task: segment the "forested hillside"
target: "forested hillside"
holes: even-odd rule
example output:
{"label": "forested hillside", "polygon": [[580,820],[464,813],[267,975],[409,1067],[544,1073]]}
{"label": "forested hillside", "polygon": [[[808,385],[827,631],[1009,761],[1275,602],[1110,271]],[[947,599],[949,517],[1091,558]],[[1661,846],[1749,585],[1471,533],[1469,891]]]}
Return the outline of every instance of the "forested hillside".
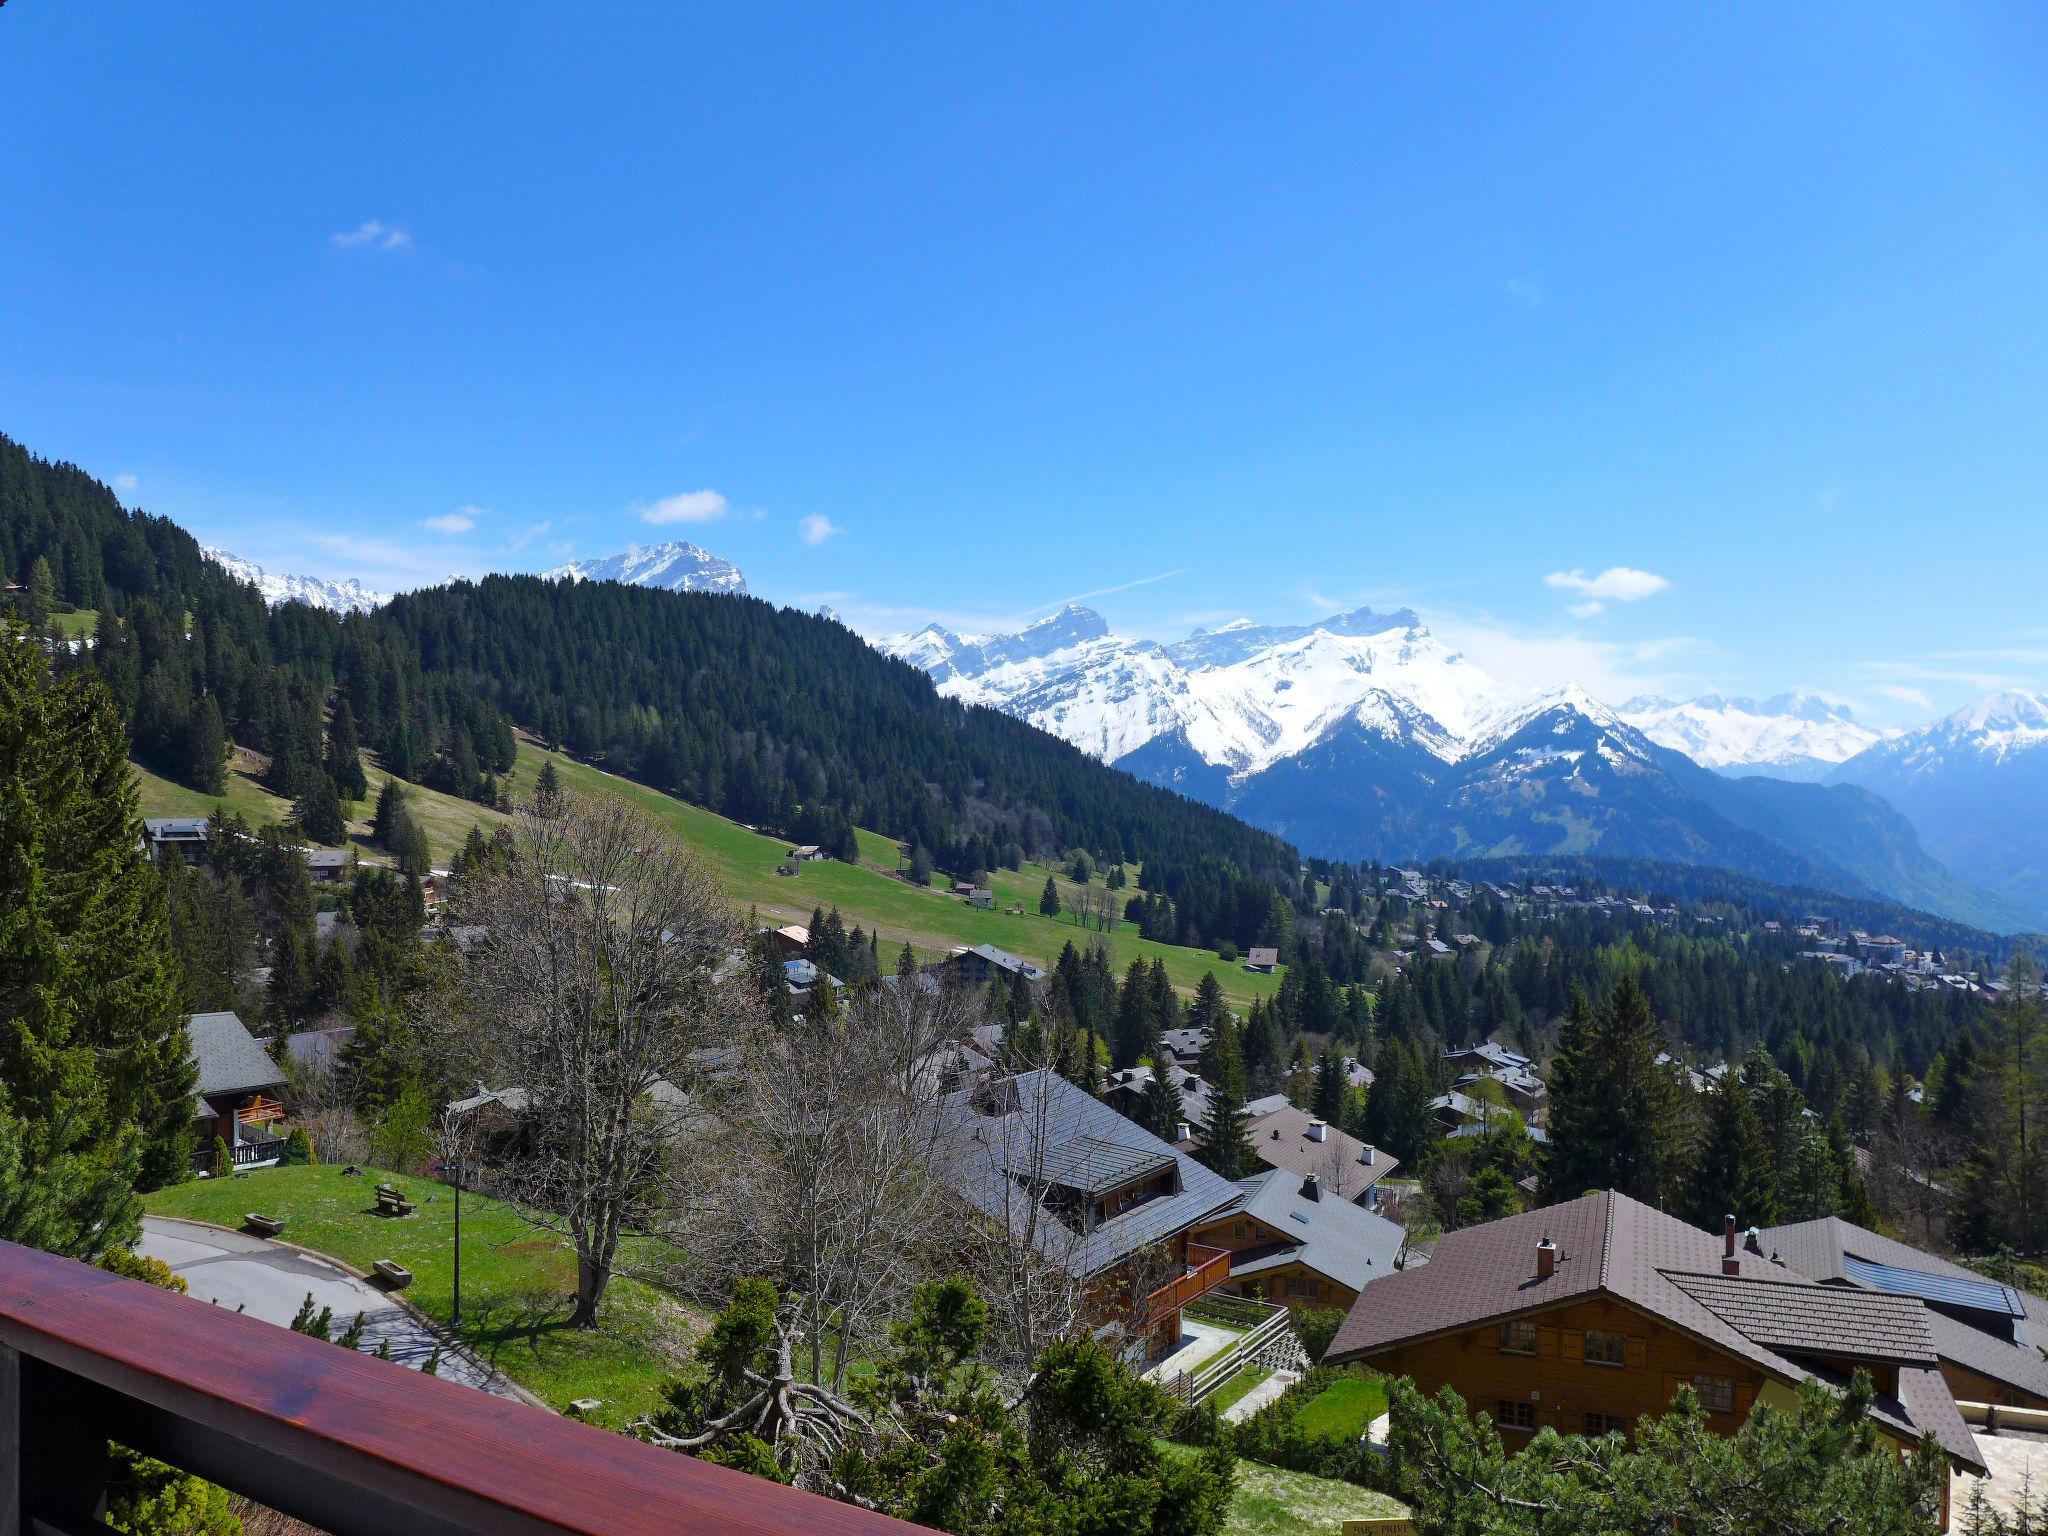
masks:
{"label": "forested hillside", "polygon": [[667,593],[617,585],[500,576],[411,595],[374,614],[341,618],[292,603],[268,611],[258,593],[201,557],[195,540],[169,521],[125,510],[104,484],[0,437],[0,574],[19,588],[16,607],[51,640],[61,668],[97,671],[107,682],[139,760],[178,782],[217,793],[229,741],[267,756],[266,785],[294,802],[296,822],[316,842],[340,840],[346,804],[362,797],[357,746],[370,746],[394,775],[491,805],[515,759],[515,723],[613,771],[798,840],[850,851],[856,822],[923,848],[937,867],[965,874],[1082,847],[1110,864],[1135,864],[1142,889],[1171,898],[1178,937],[1187,943],[1255,942],[1278,893],[1296,893],[1298,860],[1288,845],[1229,816],[1137,782],[1017,720],[940,699],[922,673],[873,651],[837,623],[741,597]]}

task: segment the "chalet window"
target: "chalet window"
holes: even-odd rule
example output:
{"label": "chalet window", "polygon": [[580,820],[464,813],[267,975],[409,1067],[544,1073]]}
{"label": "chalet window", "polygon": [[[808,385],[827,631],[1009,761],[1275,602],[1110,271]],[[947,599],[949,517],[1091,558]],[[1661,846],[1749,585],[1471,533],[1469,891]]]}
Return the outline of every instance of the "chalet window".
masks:
{"label": "chalet window", "polygon": [[1237,1222],[1234,1226],[1234,1237],[1237,1239],[1244,1239],[1247,1234],[1247,1225],[1243,1222]]}
{"label": "chalet window", "polygon": [[1590,1363],[1623,1368],[1626,1362],[1626,1337],[1622,1332],[1588,1329],[1584,1337],[1584,1359]]}
{"label": "chalet window", "polygon": [[1584,1432],[1587,1436],[1596,1437],[1612,1433],[1625,1432],[1625,1427],[1622,1417],[1618,1415],[1598,1412],[1587,1412],[1584,1417]]}
{"label": "chalet window", "polygon": [[1499,1400],[1496,1405],[1495,1423],[1498,1427],[1506,1429],[1534,1430],[1536,1426],[1536,1412],[1534,1403],[1527,1401]]}
{"label": "chalet window", "polygon": [[1538,1349],[1538,1327],[1533,1321],[1514,1321],[1498,1324],[1497,1345],[1499,1352],[1534,1356]]}
{"label": "chalet window", "polygon": [[1287,1281],[1287,1294],[1291,1297],[1308,1297],[1314,1295],[1313,1281],[1300,1276],[1288,1276]]}
{"label": "chalet window", "polygon": [[1734,1410],[1735,1400],[1734,1382],[1729,1378],[1713,1375],[1697,1374],[1692,1377],[1692,1386],[1703,1408],[1710,1413],[1729,1413]]}

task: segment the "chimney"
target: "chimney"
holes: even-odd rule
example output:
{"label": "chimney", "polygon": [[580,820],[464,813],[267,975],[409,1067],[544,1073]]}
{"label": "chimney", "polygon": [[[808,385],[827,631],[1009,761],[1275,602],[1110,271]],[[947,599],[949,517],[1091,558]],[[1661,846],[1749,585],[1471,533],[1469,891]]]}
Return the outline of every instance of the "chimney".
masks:
{"label": "chimney", "polygon": [[1181,1121],[1176,1128],[1176,1142],[1185,1142],[1191,1139],[1191,1128],[1189,1122]]}
{"label": "chimney", "polygon": [[1554,1274],[1557,1252],[1556,1246],[1547,1235],[1538,1243],[1536,1252],[1537,1262],[1536,1278],[1541,1281],[1550,1279]]}
{"label": "chimney", "polygon": [[1724,1258],[1732,1258],[1735,1254],[1736,1217],[1731,1213],[1724,1216]]}
{"label": "chimney", "polygon": [[1319,1175],[1310,1172],[1305,1178],[1300,1189],[1301,1196],[1307,1200],[1319,1202],[1320,1198],[1320,1184]]}
{"label": "chimney", "polygon": [[1745,1234],[1744,1246],[1747,1251],[1759,1257],[1763,1256],[1759,1229],[1752,1227]]}
{"label": "chimney", "polygon": [[1373,1166],[1376,1161],[1376,1150],[1371,1144],[1364,1144],[1362,1154],[1362,1162],[1368,1166]]}
{"label": "chimney", "polygon": [[1325,1141],[1327,1137],[1327,1124],[1319,1120],[1310,1123],[1307,1129],[1307,1135],[1309,1140],[1320,1143]]}

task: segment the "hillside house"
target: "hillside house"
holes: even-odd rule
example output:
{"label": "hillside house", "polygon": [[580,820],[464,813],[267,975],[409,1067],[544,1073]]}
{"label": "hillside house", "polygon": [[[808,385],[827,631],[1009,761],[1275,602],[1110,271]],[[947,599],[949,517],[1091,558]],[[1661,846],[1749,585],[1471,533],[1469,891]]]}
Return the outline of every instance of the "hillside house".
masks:
{"label": "hillside house", "polygon": [[1824,1285],[1738,1250],[1732,1217],[1720,1239],[1614,1192],[1597,1192],[1573,1201],[1452,1232],[1439,1241],[1426,1268],[1377,1281],[1353,1308],[1325,1358],[1333,1363],[1361,1362],[1409,1378],[1427,1395],[1450,1385],[1477,1411],[1489,1414],[1512,1452],[1545,1425],[1566,1433],[1632,1432],[1640,1416],[1663,1413],[1682,1384],[1691,1386],[1715,1431],[1732,1434],[1759,1401],[1782,1403],[1810,1376],[1836,1387],[1857,1369],[1868,1371],[1877,1392],[1870,1418],[1880,1433],[1907,1452],[1929,1433],[1956,1467],[1981,1473],[1985,1465],[1940,1368],[1927,1309],[1919,1298]]}
{"label": "hillside house", "polygon": [[790,924],[773,929],[771,933],[772,941],[777,951],[785,956],[800,955],[809,947],[810,939],[808,928],[800,924]]}
{"label": "hillside house", "polygon": [[1211,1032],[1205,1028],[1172,1028],[1163,1032],[1162,1039],[1166,1052],[1183,1066],[1192,1067],[1207,1049],[1211,1040]]}
{"label": "hillside house", "polygon": [[1377,1184],[1399,1165],[1399,1160],[1285,1101],[1247,1120],[1246,1133],[1262,1162],[1300,1178],[1315,1176],[1323,1196],[1374,1208],[1378,1202]]}
{"label": "hillside house", "polygon": [[352,858],[351,852],[343,849],[306,848],[303,853],[309,877],[316,884],[337,883],[347,876]]}
{"label": "hillside house", "polygon": [[1020,976],[1028,982],[1038,982],[1045,976],[1041,968],[988,944],[953,951],[938,967],[947,980],[963,986],[978,987],[985,985],[992,976],[1001,975],[1006,978]]}
{"label": "hillside house", "polygon": [[787,849],[786,858],[797,863],[821,861],[827,857],[820,845],[797,845]]}
{"label": "hillside house", "polygon": [[973,887],[967,893],[965,899],[970,906],[980,910],[990,910],[994,904],[994,896],[992,891],[985,887]]}
{"label": "hillside house", "polygon": [[[1197,1072],[1169,1062],[1166,1077],[1180,1093],[1183,1130],[1176,1143],[1184,1148],[1192,1147],[1197,1137],[1209,1124],[1214,1092],[1213,1086]],[[1136,1118],[1140,1112],[1140,1103],[1156,1081],[1153,1067],[1141,1065],[1113,1072],[1104,1086],[1103,1101],[1127,1117]],[[1287,1106],[1285,1095],[1276,1093],[1245,1102],[1247,1120]]]}
{"label": "hillside house", "polygon": [[2048,1410],[2048,1362],[2037,1345],[2048,1340],[2048,1301],[1836,1217],[1764,1229],[1752,1235],[1749,1253],[1822,1284],[1914,1297],[1925,1303],[1933,1345],[1944,1379],[1958,1401]]}
{"label": "hillside house", "polygon": [[1247,951],[1243,967],[1248,972],[1263,974],[1270,974],[1275,971],[1279,962],[1277,947],[1261,946],[1254,946]]}
{"label": "hillside house", "polygon": [[1489,1041],[1445,1051],[1443,1058],[1447,1066],[1460,1073],[1487,1073],[1497,1070],[1532,1070],[1534,1064],[1531,1058]]}
{"label": "hillside house", "polygon": [[174,857],[186,863],[193,862],[203,855],[207,841],[208,817],[153,817],[144,819],[144,843],[152,862],[162,866],[166,859]]}
{"label": "hillside house", "polygon": [[285,1074],[232,1010],[196,1014],[186,1017],[189,1053],[197,1073],[193,1109],[196,1171],[211,1171],[215,1141],[225,1143],[234,1167],[267,1166],[281,1157],[282,1139],[274,1128],[285,1116]]}
{"label": "hillside house", "polygon": [[1351,1307],[1367,1284],[1397,1272],[1403,1262],[1422,1262],[1420,1256],[1405,1259],[1406,1233],[1401,1227],[1325,1190],[1314,1173],[1302,1176],[1277,1168],[1238,1182],[1240,1197],[1230,1209],[1194,1228],[1193,1241],[1229,1252],[1232,1261],[1224,1292],[1283,1304],[1292,1308]]}
{"label": "hillside house", "polygon": [[1192,1239],[1193,1228],[1237,1201],[1242,1192],[1191,1158],[1160,1141],[1054,1072],[1037,1071],[983,1079],[948,1098],[943,1177],[958,1197],[1085,1284],[1098,1336],[1118,1339],[1127,1358],[1150,1358],[1179,1344],[1182,1308],[1229,1279],[1230,1254]]}

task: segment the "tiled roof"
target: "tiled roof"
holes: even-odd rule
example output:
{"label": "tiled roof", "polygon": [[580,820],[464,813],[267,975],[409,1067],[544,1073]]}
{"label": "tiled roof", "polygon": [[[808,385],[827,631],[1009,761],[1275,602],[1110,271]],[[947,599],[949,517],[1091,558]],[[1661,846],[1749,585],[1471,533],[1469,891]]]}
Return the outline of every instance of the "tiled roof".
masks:
{"label": "tiled roof", "polygon": [[1271,1167],[1287,1170],[1298,1177],[1316,1173],[1326,1191],[1353,1201],[1398,1165],[1398,1159],[1375,1148],[1371,1163],[1366,1161],[1367,1144],[1335,1127],[1325,1126],[1325,1140],[1315,1141],[1309,1135],[1310,1127],[1323,1122],[1290,1103],[1248,1121],[1246,1131],[1260,1159]]}
{"label": "tiled roof", "polygon": [[191,1057],[199,1069],[195,1092],[202,1097],[249,1091],[282,1085],[285,1075],[234,1012],[195,1013],[186,1020]]}
{"label": "tiled roof", "polygon": [[1665,1277],[1691,1298],[1755,1342],[1794,1353],[1812,1353],[1823,1342],[1830,1357],[1934,1366],[1937,1362],[1925,1307],[1913,1298],[1819,1286],[1803,1280],[1780,1280],[1742,1275],[1672,1273]]}
{"label": "tiled roof", "polygon": [[[1439,1241],[1427,1269],[1394,1275],[1361,1295],[1327,1353],[1333,1364],[1603,1292],[1789,1383],[1816,1373],[1787,1355],[1844,1358],[1849,1340],[1910,1367],[1925,1367],[1935,1355],[1926,1317],[1916,1335],[1894,1310],[1877,1315],[1865,1306],[1871,1296],[1816,1284],[1745,1253],[1740,1277],[1721,1275],[1722,1239],[1610,1190],[1450,1233]],[[1878,1412],[1903,1436],[1931,1429],[1953,1457],[1975,1468],[1982,1460],[1949,1400],[1949,1413],[1930,1423],[1902,1407]],[[1558,1249],[1550,1278],[1536,1278],[1537,1244],[1547,1237]],[[1912,1353],[1883,1353],[1877,1342],[1888,1335]],[[1906,1298],[1885,1298],[1887,1308],[1921,1305]],[[1790,1301],[1780,1293],[1797,1288],[1808,1298]]]}
{"label": "tiled roof", "polygon": [[[1988,1285],[1984,1278],[1947,1260],[1835,1217],[1762,1230],[1757,1237],[1763,1252],[1810,1279],[1851,1285],[1868,1283],[1850,1272],[1849,1258],[1969,1284]],[[2036,1342],[2048,1340],[2048,1300],[2010,1287],[1999,1287],[2026,1315],[2012,1326],[2018,1338],[2012,1342],[1943,1312],[1929,1310],[1934,1349],[1940,1357],[2036,1397],[2048,1400],[2048,1360],[2044,1360]]]}

